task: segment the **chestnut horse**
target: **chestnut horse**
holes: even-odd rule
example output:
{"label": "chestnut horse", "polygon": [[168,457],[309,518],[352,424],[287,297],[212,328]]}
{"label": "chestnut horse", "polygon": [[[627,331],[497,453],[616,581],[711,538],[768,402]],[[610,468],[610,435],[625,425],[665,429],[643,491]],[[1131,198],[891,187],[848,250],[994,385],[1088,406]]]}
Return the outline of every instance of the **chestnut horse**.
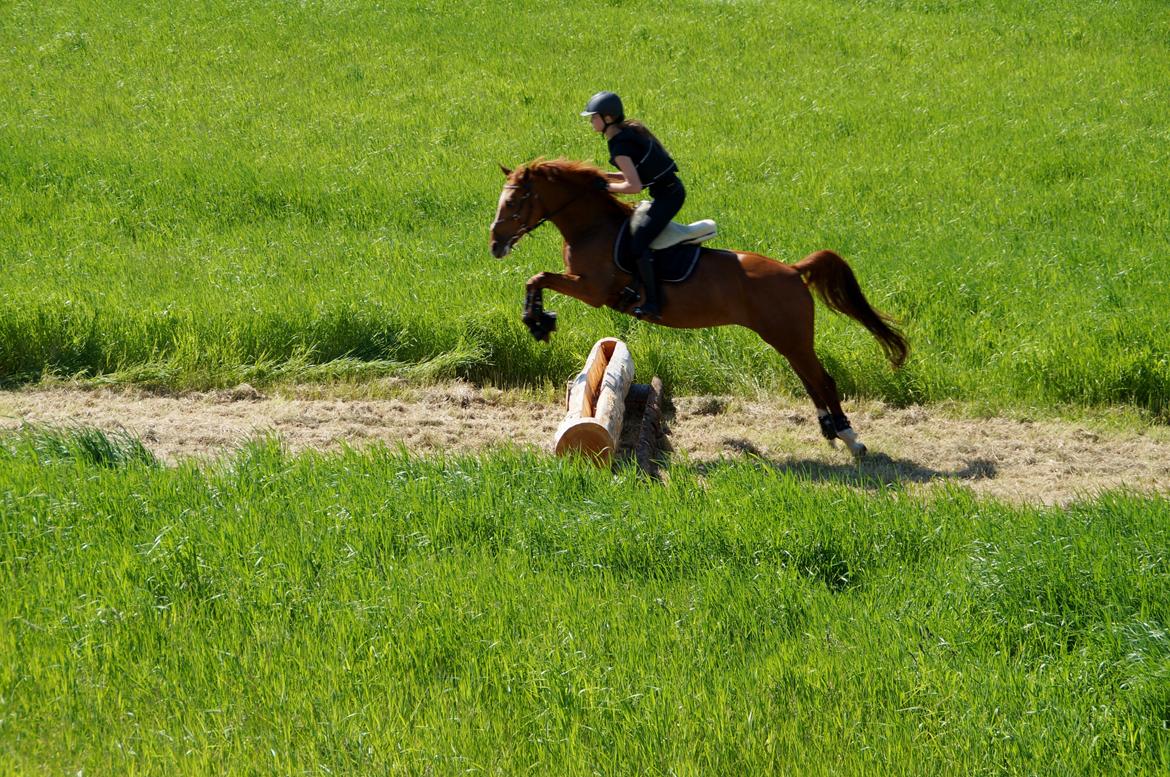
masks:
{"label": "chestnut horse", "polygon": [[[792,266],[755,253],[704,249],[693,276],[685,282],[671,285],[665,294],[660,324],[676,328],[699,328],[738,324],[754,331],[789,362],[817,408],[822,434],[830,441],[841,438],[857,457],[866,453],[842,409],[835,381],[825,370],[814,349],[814,306],[810,286],[831,309],[857,320],[875,336],[895,368],[903,364],[909,347],[887,316],[873,309],[864,296],[849,265],[833,251],[818,251]],[[605,305],[626,312],[632,301],[622,293],[634,279],[616,267],[613,258],[614,242],[633,208],[605,191],[604,173],[594,165],[566,160],[537,161],[513,170],[502,168],[507,178],[491,228],[490,251],[496,258],[504,258],[522,236],[550,220],[563,235],[565,273],[540,272],[527,280],[527,296],[523,319],[538,340],[546,340],[555,326],[555,316],[543,311],[542,292],[546,288],[578,299],[594,307]]]}

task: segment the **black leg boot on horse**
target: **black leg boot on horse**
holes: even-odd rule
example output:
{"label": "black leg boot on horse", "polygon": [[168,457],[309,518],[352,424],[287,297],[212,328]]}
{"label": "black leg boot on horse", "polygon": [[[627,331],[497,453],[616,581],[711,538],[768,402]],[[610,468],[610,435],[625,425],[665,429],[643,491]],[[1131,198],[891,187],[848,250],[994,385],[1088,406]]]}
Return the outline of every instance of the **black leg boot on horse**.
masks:
{"label": "black leg boot on horse", "polygon": [[543,296],[540,288],[527,292],[522,320],[528,327],[534,338],[538,341],[547,342],[551,333],[556,330],[556,313],[551,311],[546,312],[543,308]]}
{"label": "black leg boot on horse", "polygon": [[655,269],[652,254],[647,250],[637,261],[637,266],[644,288],[644,302],[632,311],[635,317],[652,321],[660,321],[662,308],[661,291]]}

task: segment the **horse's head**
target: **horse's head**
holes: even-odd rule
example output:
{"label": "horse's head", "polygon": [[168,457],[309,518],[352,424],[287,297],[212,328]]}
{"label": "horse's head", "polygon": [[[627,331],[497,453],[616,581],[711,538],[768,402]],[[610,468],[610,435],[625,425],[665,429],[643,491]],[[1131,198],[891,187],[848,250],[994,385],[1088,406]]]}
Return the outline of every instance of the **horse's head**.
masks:
{"label": "horse's head", "polygon": [[490,247],[493,257],[503,258],[523,235],[535,229],[547,220],[554,220],[564,233],[565,223],[584,216],[585,211],[579,213],[574,207],[591,201],[604,203],[628,213],[629,208],[620,203],[606,191],[605,178],[601,170],[590,164],[563,160],[545,161],[539,160],[514,170],[501,167],[507,179],[500,196],[495,219],[490,228]]}
{"label": "horse's head", "polygon": [[506,177],[506,182],[501,192],[495,219],[490,228],[490,251],[495,258],[504,258],[521,237],[540,223],[535,215],[537,208],[532,179],[528,169],[523,167],[513,170],[500,166]]}

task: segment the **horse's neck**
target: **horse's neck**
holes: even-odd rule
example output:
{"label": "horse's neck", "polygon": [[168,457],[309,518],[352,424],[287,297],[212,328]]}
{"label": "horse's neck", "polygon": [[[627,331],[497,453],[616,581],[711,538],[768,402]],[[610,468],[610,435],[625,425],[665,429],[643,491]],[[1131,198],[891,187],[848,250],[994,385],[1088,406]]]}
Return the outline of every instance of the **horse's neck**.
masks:
{"label": "horse's neck", "polygon": [[628,217],[606,202],[591,203],[588,209],[581,207],[582,213],[566,213],[563,217],[552,220],[569,246],[603,239],[611,245],[616,238],[618,231]]}

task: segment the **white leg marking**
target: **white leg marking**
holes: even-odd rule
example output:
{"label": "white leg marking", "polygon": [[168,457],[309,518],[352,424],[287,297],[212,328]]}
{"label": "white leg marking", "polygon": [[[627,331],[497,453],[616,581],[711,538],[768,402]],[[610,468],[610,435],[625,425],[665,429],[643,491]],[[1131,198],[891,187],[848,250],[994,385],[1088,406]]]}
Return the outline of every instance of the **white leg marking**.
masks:
{"label": "white leg marking", "polygon": [[844,441],[854,455],[859,457],[865,455],[867,448],[858,438],[855,432],[850,428],[836,432],[838,437]]}

